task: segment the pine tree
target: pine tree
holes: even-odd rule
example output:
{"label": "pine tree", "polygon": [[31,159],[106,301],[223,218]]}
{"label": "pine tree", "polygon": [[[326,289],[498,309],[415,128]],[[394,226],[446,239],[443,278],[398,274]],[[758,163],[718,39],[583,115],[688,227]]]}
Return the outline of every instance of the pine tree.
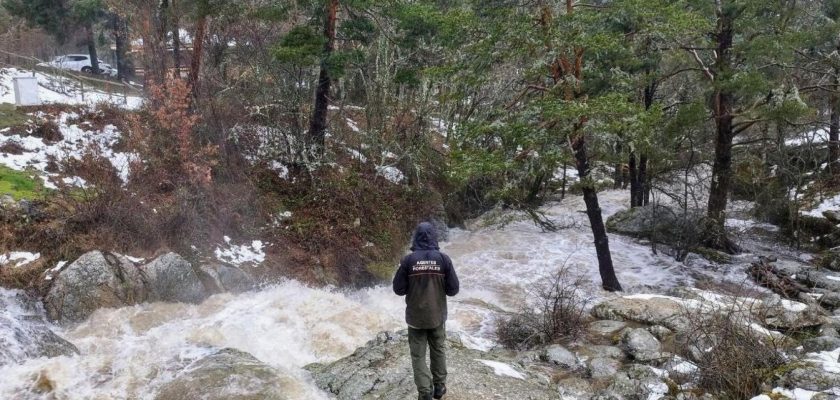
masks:
{"label": "pine tree", "polygon": [[709,90],[708,105],[716,134],[714,156],[707,213],[706,246],[733,253],[740,249],[728,237],[724,229],[726,208],[731,187],[733,160],[732,148],[736,137],[747,132],[758,123],[773,120],[774,109],[797,108],[799,100],[794,89],[774,79],[780,61],[791,56],[784,33],[791,28],[790,24],[797,9],[795,1],[768,2],[755,0],[688,0],[685,5],[699,17],[707,18],[713,25],[711,31],[681,46],[693,59]]}

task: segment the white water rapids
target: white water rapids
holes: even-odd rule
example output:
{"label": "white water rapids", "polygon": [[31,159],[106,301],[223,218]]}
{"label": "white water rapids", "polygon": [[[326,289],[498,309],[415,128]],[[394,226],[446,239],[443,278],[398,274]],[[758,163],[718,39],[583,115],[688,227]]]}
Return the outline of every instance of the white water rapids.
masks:
{"label": "white water rapids", "polygon": [[[383,330],[403,329],[403,299],[394,295],[389,286],[347,291],[309,288],[293,280],[248,293],[215,295],[199,305],[155,303],[122,308],[98,310],[87,322],[71,327],[53,327],[55,332],[77,346],[82,355],[32,359],[20,364],[0,367],[0,399],[152,399],[160,386],[191,361],[218,348],[231,347],[247,352],[282,372],[286,381],[290,398],[319,399],[328,397],[316,388],[303,367],[312,362],[329,362],[348,355]],[[599,288],[598,269],[582,198],[573,196],[546,209],[548,217],[579,222],[576,227],[546,234],[528,220],[513,222],[500,229],[453,230],[443,248],[452,258],[461,281],[461,293],[450,301],[449,330],[460,332],[470,346],[481,348],[492,346],[493,320],[498,309],[513,309],[522,303],[528,284],[565,264],[576,274],[587,278],[590,294],[596,297],[607,296]],[[612,257],[621,283],[628,292],[662,291],[668,288],[692,283],[687,266],[663,255],[653,255],[649,248],[625,237],[611,236]],[[628,196],[627,191],[608,191],[599,194],[605,217],[625,207]],[[696,263],[690,267],[736,281],[744,280],[743,270],[734,268],[726,274],[715,272],[709,267]],[[40,395],[29,390],[39,377],[48,379],[54,387],[52,393]]]}

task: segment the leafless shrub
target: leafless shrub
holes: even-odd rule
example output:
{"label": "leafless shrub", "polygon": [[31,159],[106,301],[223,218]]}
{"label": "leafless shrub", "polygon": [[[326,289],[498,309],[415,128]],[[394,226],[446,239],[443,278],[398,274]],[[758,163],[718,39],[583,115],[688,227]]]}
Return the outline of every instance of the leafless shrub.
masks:
{"label": "leafless shrub", "polygon": [[23,154],[26,150],[23,146],[16,142],[12,141],[8,141],[0,145],[0,153],[4,153],[12,155],[19,155]]}
{"label": "leafless shrub", "polygon": [[49,143],[55,143],[64,139],[62,134],[57,123],[53,120],[48,119],[37,125],[33,131],[32,135],[36,137],[41,138],[44,142]]}
{"label": "leafless shrub", "polygon": [[529,348],[558,341],[562,339],[574,340],[580,337],[585,329],[587,316],[586,307],[590,300],[583,292],[583,278],[571,278],[568,268],[564,266],[554,273],[538,281],[529,293],[527,305],[522,310],[507,317],[498,319],[496,324],[497,336],[501,344],[508,348],[519,349]]}
{"label": "leafless shrub", "polygon": [[704,307],[687,309],[684,316],[688,324],[688,330],[678,336],[678,346],[698,367],[697,377],[700,388],[723,399],[740,399],[751,398],[761,392],[762,384],[772,378],[774,372],[787,362],[782,351],[788,343],[782,335],[768,331],[752,321],[761,319],[760,315],[764,310],[760,302],[743,297],[732,297],[724,300],[725,305],[712,305],[705,303]]}

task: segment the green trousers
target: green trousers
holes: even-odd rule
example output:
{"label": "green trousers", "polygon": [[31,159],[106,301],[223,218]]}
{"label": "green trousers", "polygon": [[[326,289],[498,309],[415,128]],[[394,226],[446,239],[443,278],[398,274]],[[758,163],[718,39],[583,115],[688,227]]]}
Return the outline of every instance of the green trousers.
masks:
{"label": "green trousers", "polygon": [[[445,344],[446,340],[445,323],[439,327],[434,329],[417,329],[409,327],[408,332],[408,339],[415,383],[420,395],[426,395],[433,393],[433,384],[445,384],[447,375],[445,353]],[[431,371],[426,362],[426,350],[428,346],[431,362]]]}

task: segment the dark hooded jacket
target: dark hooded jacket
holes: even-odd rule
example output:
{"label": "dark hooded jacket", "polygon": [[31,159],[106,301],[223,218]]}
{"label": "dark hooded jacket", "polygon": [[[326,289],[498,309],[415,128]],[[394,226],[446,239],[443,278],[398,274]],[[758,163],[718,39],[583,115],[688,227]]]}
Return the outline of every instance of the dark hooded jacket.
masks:
{"label": "dark hooded jacket", "polygon": [[409,326],[420,329],[434,329],[443,324],[447,318],[447,305],[446,296],[455,296],[459,290],[459,282],[450,258],[439,250],[434,225],[425,222],[418,225],[414,235],[411,248],[412,252],[402,259],[393,281],[393,290],[398,296],[406,295],[406,321]]}

